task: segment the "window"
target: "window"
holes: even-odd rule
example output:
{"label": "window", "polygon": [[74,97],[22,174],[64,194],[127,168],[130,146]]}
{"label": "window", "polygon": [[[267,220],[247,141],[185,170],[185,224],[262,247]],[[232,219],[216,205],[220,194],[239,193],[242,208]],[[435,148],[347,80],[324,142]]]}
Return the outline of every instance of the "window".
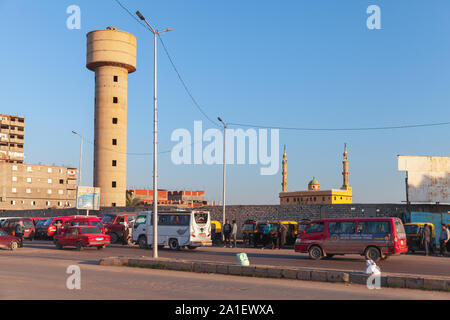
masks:
{"label": "window", "polygon": [[112,145],[117,145],[117,139],[112,139]]}
{"label": "window", "polygon": [[61,167],[59,170],[60,175],[61,174],[63,173],[63,169]]}
{"label": "window", "polygon": [[118,76],[114,75],[116,76],[113,76],[113,80],[114,82],[118,82]]}
{"label": "window", "polygon": [[27,171],[30,172],[32,172],[32,167],[27,167]]}
{"label": "window", "polygon": [[26,191],[26,193],[31,193],[31,189],[29,188],[27,188]]}
{"label": "window", "polygon": [[11,203],[11,205],[15,205],[16,204],[15,200],[12,200]]}
{"label": "window", "polygon": [[306,233],[314,233],[323,232],[324,228],[324,223],[322,222],[318,222],[320,223],[313,223],[309,224],[307,228],[306,229]]}
{"label": "window", "polygon": [[19,168],[15,165],[13,165],[12,168],[13,171],[17,171],[18,169]]}
{"label": "window", "polygon": [[12,180],[13,181],[17,181],[17,177],[14,177],[13,175]]}
{"label": "window", "polygon": [[27,180],[28,183],[31,183],[32,182],[32,178],[30,177],[28,177]]}
{"label": "window", "polygon": [[112,166],[116,167],[117,163],[117,161],[116,160],[112,160]]}
{"label": "window", "polygon": [[48,168],[48,173],[52,173],[52,168]]}
{"label": "window", "polygon": [[61,195],[65,194],[64,193],[64,191],[62,190],[58,190],[58,194]]}
{"label": "window", "polygon": [[52,190],[50,189],[48,189],[47,192],[48,194],[52,194]]}
{"label": "window", "polygon": [[48,179],[48,183],[51,184],[52,183],[52,179]]}
{"label": "window", "polygon": [[118,118],[112,118],[112,122],[113,124],[117,124],[118,122]]}
{"label": "window", "polygon": [[46,206],[50,206],[51,205],[50,201],[46,201]]}
{"label": "window", "polygon": [[60,200],[58,203],[58,206],[62,206],[62,202]]}
{"label": "window", "polygon": [[12,193],[17,193],[17,189],[16,188],[12,188]]}
{"label": "window", "polygon": [[329,222],[328,226],[329,230],[329,233],[343,234],[353,234],[355,231],[355,223],[353,222]]}
{"label": "window", "polygon": [[118,102],[118,97],[113,97],[113,103],[117,104]]}
{"label": "window", "polygon": [[116,188],[116,181],[112,181],[112,188]]}
{"label": "window", "polygon": [[112,207],[116,207],[116,203],[112,203],[111,205]]}
{"label": "window", "polygon": [[59,182],[59,184],[64,184],[64,180],[62,179],[60,179]]}
{"label": "window", "polygon": [[36,201],[31,201],[31,205],[34,206],[36,205]]}

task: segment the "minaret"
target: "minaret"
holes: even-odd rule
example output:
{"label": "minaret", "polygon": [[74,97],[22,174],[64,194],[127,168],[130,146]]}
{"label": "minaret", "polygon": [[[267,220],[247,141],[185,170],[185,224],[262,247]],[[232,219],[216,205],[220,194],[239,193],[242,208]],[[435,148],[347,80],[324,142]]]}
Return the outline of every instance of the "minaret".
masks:
{"label": "minaret", "polygon": [[282,163],[282,178],[283,176],[282,183],[282,192],[287,192],[287,161],[286,146],[284,146],[284,151]]}
{"label": "minaret", "polygon": [[343,156],[343,173],[342,171],[343,179],[343,184],[341,188],[343,190],[347,190],[349,187],[349,183],[348,176],[349,178],[348,164],[348,160],[347,156],[348,156],[346,145],[346,142],[345,145]]}
{"label": "minaret", "polygon": [[109,27],[105,30],[95,30],[87,34],[87,48],[86,67],[90,70],[95,72],[95,122],[94,127],[95,131],[94,154],[94,187],[101,187],[100,206],[126,206],[126,166],[127,122],[127,89],[128,75],[136,70],[136,37],[129,33],[118,30],[114,27]]}

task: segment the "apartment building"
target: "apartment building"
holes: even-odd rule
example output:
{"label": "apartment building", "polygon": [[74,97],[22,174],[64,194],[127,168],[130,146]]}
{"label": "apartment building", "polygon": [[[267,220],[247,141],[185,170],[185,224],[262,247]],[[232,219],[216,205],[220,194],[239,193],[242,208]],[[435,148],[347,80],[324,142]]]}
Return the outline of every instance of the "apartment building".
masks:
{"label": "apartment building", "polygon": [[0,162],[0,210],[16,210],[33,209],[62,208],[75,207],[76,203],[77,173],[77,168],[70,167],[16,163]]}
{"label": "apartment building", "polygon": [[24,142],[25,124],[24,117],[17,116],[11,115],[6,115],[0,114],[0,162],[15,163],[24,163]]}

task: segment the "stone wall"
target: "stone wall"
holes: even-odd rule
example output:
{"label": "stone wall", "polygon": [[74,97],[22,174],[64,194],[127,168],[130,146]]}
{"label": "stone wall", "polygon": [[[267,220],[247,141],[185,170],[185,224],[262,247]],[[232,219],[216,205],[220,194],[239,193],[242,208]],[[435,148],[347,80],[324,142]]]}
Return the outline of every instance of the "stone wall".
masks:
{"label": "stone wall", "polygon": [[[404,219],[407,208],[405,204],[336,204],[334,205],[231,205],[226,207],[226,218],[232,220],[236,220],[240,229],[245,220],[249,219],[262,220],[290,220],[299,221],[303,219],[311,219],[341,217],[398,217]],[[78,214],[85,215],[86,211],[73,208],[69,209],[27,210],[1,212],[0,217],[22,217],[45,216],[51,217],[58,216],[74,215]],[[101,216],[108,213],[119,212],[138,212],[144,210],[151,210],[151,207],[107,207],[97,211],[91,211],[90,215]],[[446,213],[450,211],[450,205],[424,205],[410,205],[410,211],[425,212],[444,212]],[[222,207],[218,206],[211,207],[202,207],[211,212],[212,220],[222,221]],[[171,209],[175,209],[170,207],[160,207],[160,211]]]}

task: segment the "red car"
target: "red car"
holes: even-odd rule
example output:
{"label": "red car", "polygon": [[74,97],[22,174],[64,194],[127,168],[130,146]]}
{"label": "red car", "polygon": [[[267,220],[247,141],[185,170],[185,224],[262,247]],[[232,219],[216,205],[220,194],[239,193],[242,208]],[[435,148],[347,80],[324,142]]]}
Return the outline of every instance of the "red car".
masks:
{"label": "red car", "polygon": [[67,219],[58,231],[58,234],[64,233],[69,226],[92,226],[96,227],[100,229],[101,233],[105,234],[105,230],[104,226],[101,221],[98,217],[88,216],[77,216]]}
{"label": "red car", "polygon": [[7,248],[11,250],[15,250],[19,247],[20,239],[16,237],[8,235],[6,232],[0,229],[0,247]]}
{"label": "red car", "polygon": [[124,230],[126,224],[131,227],[133,225],[136,218],[136,213],[113,213],[104,215],[101,221],[105,227],[105,233],[111,236],[111,243],[115,243],[120,241],[125,242],[123,238]]}
{"label": "red car", "polygon": [[15,235],[15,228],[17,224],[21,221],[23,222],[24,236],[23,234],[24,239],[34,240],[35,230],[35,226],[32,219],[28,218],[10,218],[6,220],[7,221],[3,224],[2,228],[4,231],[13,236]]}
{"label": "red car", "polygon": [[360,254],[371,260],[376,261],[387,258],[389,256],[404,253],[408,251],[405,232],[402,221],[398,218],[384,217],[386,218],[342,218],[313,220],[298,237],[295,243],[295,252],[308,253],[311,258],[315,260],[321,259],[325,257],[330,258],[335,255],[354,254]]}
{"label": "red car", "polygon": [[74,246],[77,250],[81,250],[86,247],[95,247],[100,250],[104,248],[110,244],[110,236],[103,234],[99,228],[91,226],[73,226],[68,228],[67,228],[65,232],[59,235],[54,235],[54,241],[56,248],[61,249],[65,246]]}
{"label": "red car", "polygon": [[51,217],[47,219],[46,219],[44,223],[40,224],[36,231],[37,237],[37,238],[42,239],[52,239],[54,235],[56,235],[57,230],[57,226],[60,225],[62,226],[65,222],[67,220],[72,218],[74,217],[67,216],[64,216],[60,217]]}

